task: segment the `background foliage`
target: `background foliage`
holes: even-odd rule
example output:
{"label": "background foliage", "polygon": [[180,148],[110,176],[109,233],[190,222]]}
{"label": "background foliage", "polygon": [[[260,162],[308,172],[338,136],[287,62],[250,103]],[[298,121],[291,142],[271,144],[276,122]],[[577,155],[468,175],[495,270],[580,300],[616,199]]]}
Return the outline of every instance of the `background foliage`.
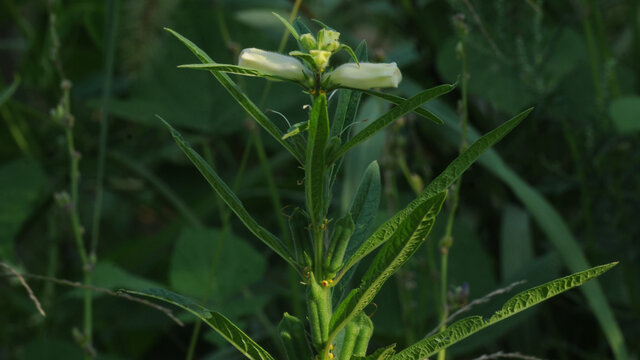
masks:
{"label": "background foliage", "polygon": [[[242,47],[276,50],[284,29],[270,11],[287,16],[293,4],[284,0],[205,1],[201,0],[17,1],[3,0],[0,11],[0,260],[26,273],[81,281],[82,267],[73,239],[68,210],[58,205],[53,195],[69,188],[69,165],[64,129],[48,113],[59,102],[61,77],[50,57],[56,41],[49,22],[54,14],[63,75],[72,82],[71,97],[76,148],[81,153],[78,212],[89,239],[95,202],[101,120],[109,122],[101,225],[93,285],[106,289],[162,287],[202,300],[234,321],[272,353],[281,354],[274,327],[285,310],[302,318],[301,288],[285,269],[286,265],[239,224],[179,150],[154,113],[170,121],[236,190],[248,210],[269,230],[282,233],[288,210],[305,202],[300,181],[304,175],[292,158],[266,137],[207,73],[176,69],[179,64],[194,62],[190,53],[161,28],[170,27],[189,37],[220,63],[233,63]],[[450,0],[308,1],[302,1],[301,16],[320,19],[342,32],[342,39],[353,47],[366,38],[372,61],[398,62],[405,78],[396,93],[407,97],[424,88],[455,81],[462,68],[454,47],[458,39],[451,18],[461,13],[469,30],[467,45],[471,126],[483,134],[526,107],[536,106],[534,113],[465,176],[449,260],[450,302],[461,304],[525,278],[531,286],[577,270],[583,258],[593,265],[621,261],[600,283],[632,355],[638,356],[640,331],[639,227],[635,218],[640,210],[640,106],[640,2],[636,0],[511,1]],[[348,155],[339,194],[332,206],[347,208],[363,171],[372,160],[379,159],[384,186],[378,224],[401,208],[457,154],[459,135],[456,108],[460,93],[456,91],[428,104],[447,124],[439,126],[410,114]],[[595,318],[607,305],[593,302],[581,292],[575,291],[479,334],[450,349],[450,357],[469,358],[501,350],[554,359],[606,359],[612,356],[605,332]],[[0,282],[0,359],[80,358],[82,353],[71,332],[82,324],[82,290],[27,277],[48,316],[43,319],[15,278],[5,275]],[[157,310],[120,298],[94,293],[94,346],[103,359],[182,358],[188,349],[194,317],[175,311],[186,326],[180,327]],[[376,297],[374,346],[397,342],[401,348],[419,339],[438,325],[437,301],[439,258],[438,241],[444,232],[444,213],[430,240]],[[291,123],[306,119],[307,113],[299,106],[309,100],[293,86],[240,77],[239,83],[257,103],[286,115]],[[195,358],[232,359],[238,356],[214,332],[201,331]],[[386,103],[365,96],[359,115],[360,127],[386,110]],[[479,314],[491,314],[509,295],[474,309]],[[110,54],[115,54],[113,74],[106,70]],[[114,49],[109,49],[108,33],[117,33]],[[107,81],[112,91],[103,98]]]}

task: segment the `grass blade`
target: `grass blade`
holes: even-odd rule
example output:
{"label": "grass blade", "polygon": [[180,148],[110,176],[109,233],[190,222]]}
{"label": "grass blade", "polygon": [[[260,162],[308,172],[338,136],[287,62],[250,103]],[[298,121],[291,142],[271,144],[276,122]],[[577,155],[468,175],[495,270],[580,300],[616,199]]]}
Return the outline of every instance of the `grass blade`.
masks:
{"label": "grass blade", "polygon": [[297,265],[295,261],[280,239],[258,224],[254,218],[249,214],[240,201],[227,185],[201,156],[182,138],[181,134],[162,118],[158,117],[170,131],[175,141],[180,148],[187,156],[209,183],[215,191],[251,232],[295,268],[297,269]]}
{"label": "grass blade", "polygon": [[442,332],[422,340],[391,357],[392,360],[418,360],[431,356],[448,347],[485,328],[512,316],[552,297],[583,284],[587,281],[603,274],[618,263],[614,262],[596,267],[561,278],[519,293],[506,302],[501,309],[488,319],[484,319],[480,316],[473,316],[458,321]]}
{"label": "grass blade", "polygon": [[141,296],[157,299],[177,306],[195,315],[219,334],[228,342],[241,352],[247,359],[258,360],[274,360],[274,358],[254,341],[232,322],[220,313],[208,309],[198,304],[187,298],[164,289],[153,288],[141,291],[121,290],[126,293]]}
{"label": "grass blade", "polygon": [[397,230],[400,223],[416,208],[435,195],[445,190],[470,166],[478,159],[483,152],[495,144],[517,126],[534,108],[530,108],[517,115],[500,126],[485,135],[472,144],[467,150],[461,154],[437,177],[428,185],[418,198],[411,202],[407,207],[396,214],[377,229],[365,242],[347,262],[340,276],[352,266],[389,239]]}
{"label": "grass blade", "polygon": [[431,88],[423,91],[401,103],[382,116],[375,120],[369,125],[344,144],[336,153],[328,163],[331,163],[339,157],[343,155],[353,147],[369,138],[390,124],[398,118],[408,113],[413,111],[424,103],[428,101],[451,91],[456,87],[456,84],[446,84]]}
{"label": "grass blade", "polygon": [[365,274],[359,288],[352,290],[347,297],[336,309],[331,319],[329,340],[331,341],[346,324],[350,321],[371,302],[386,280],[392,275],[414,254],[430,232],[440,211],[446,196],[446,190],[426,200],[402,218],[395,232],[378,254]]}
{"label": "grass blade", "polygon": [[[297,159],[301,164],[301,156],[290,143],[282,139],[282,133],[260,109],[248,97],[229,76],[218,71],[210,71],[213,75],[233,97],[247,112],[254,119],[273,137]],[[192,42],[172,29],[164,28],[184,44],[203,64],[214,64],[215,62],[202,50]]]}

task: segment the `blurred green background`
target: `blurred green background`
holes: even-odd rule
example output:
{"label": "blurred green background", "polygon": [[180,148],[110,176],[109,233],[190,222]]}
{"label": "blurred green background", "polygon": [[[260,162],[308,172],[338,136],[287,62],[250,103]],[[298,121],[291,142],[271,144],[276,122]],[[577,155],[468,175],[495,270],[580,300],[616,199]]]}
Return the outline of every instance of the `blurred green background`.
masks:
{"label": "blurred green background", "polygon": [[[284,311],[304,317],[299,299],[304,287],[289,275],[285,265],[229,214],[155,117],[157,113],[175,126],[236,190],[249,212],[276,235],[287,229],[281,225],[294,206],[303,206],[302,170],[272,139],[265,136],[209,73],[176,69],[177,65],[198,61],[162,27],[173,28],[203,48],[217,62],[234,63],[240,49],[251,46],[276,51],[285,30],[271,12],[289,16],[295,1],[277,0],[75,0],[71,1],[1,0],[0,13],[0,261],[22,272],[81,282],[83,269],[72,236],[68,209],[59,206],[53,195],[69,189],[69,161],[64,128],[49,115],[60,101],[62,76],[51,57],[56,49],[64,77],[72,82],[71,99],[76,149],[81,153],[78,212],[89,242],[98,180],[100,124],[108,119],[103,201],[93,286],[107,289],[164,287],[202,301],[226,315],[280,359],[283,355],[273,333]],[[586,291],[575,290],[452,347],[449,358],[469,359],[498,351],[515,352],[548,359],[608,359],[625,353],[637,359],[640,349],[640,224],[640,1],[636,0],[450,0],[304,0],[298,12],[312,29],[314,17],[342,32],[342,40],[353,47],[366,38],[371,61],[397,62],[405,77],[395,94],[408,97],[421,89],[455,81],[462,69],[455,48],[459,38],[451,20],[458,15],[470,32],[466,42],[469,78],[469,115],[472,134],[485,133],[527,107],[536,107],[530,117],[465,175],[449,261],[452,293],[468,284],[469,294],[454,300],[464,303],[520,280],[528,280],[518,290],[597,264],[620,260],[620,264]],[[361,175],[371,160],[380,161],[384,191],[377,222],[381,223],[406,203],[456,156],[459,145],[458,90],[426,105],[446,122],[441,127],[410,114],[349,154],[332,208],[337,212],[349,204]],[[48,315],[42,318],[15,277],[3,267],[0,282],[0,359],[81,359],[82,348],[74,342],[73,329],[82,327],[82,290],[33,278],[26,278]],[[96,292],[94,296],[94,346],[100,359],[182,359],[188,351],[194,318],[174,310],[186,325],[180,328],[162,313],[144,305]],[[375,333],[370,349],[396,342],[401,349],[437,326],[439,251],[436,244],[444,231],[444,214],[431,238],[375,299]],[[284,114],[291,123],[305,119],[307,97],[290,85],[255,79],[236,79],[259,106]],[[201,330],[195,350],[195,359],[240,359],[240,355],[209,329]],[[364,124],[388,109],[388,104],[364,96],[358,117]],[[473,314],[491,314],[512,292],[471,310]],[[288,128],[281,116],[273,112],[267,113],[282,130]],[[286,50],[296,47],[290,38]]]}

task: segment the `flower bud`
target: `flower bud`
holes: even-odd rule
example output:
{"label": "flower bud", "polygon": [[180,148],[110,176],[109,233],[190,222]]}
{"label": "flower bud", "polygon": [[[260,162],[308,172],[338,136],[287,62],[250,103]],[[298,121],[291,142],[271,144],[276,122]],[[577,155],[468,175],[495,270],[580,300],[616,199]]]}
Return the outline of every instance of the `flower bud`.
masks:
{"label": "flower bud", "polygon": [[238,65],[244,67],[259,70],[273,76],[284,79],[302,82],[306,79],[306,70],[304,66],[300,61],[293,57],[284,55],[255,48],[246,48],[240,53]]}
{"label": "flower bud", "polygon": [[330,57],[331,57],[331,53],[330,51],[320,50],[310,50],[310,53],[313,58],[317,68],[321,71],[322,71],[328,66]]}
{"label": "flower bud", "polygon": [[340,44],[338,40],[340,36],[340,33],[336,31],[327,29],[321,29],[318,33],[318,49],[326,50],[331,52],[335,52],[339,48]]}
{"label": "flower bud", "polygon": [[305,50],[309,51],[317,48],[317,44],[316,40],[313,35],[309,33],[305,33],[300,36],[299,40]]}
{"label": "flower bud", "polygon": [[358,64],[352,63],[343,64],[325,75],[323,79],[327,88],[346,87],[366,90],[378,87],[392,87],[397,88],[399,83],[402,79],[402,75],[395,62],[391,63],[362,63]]}

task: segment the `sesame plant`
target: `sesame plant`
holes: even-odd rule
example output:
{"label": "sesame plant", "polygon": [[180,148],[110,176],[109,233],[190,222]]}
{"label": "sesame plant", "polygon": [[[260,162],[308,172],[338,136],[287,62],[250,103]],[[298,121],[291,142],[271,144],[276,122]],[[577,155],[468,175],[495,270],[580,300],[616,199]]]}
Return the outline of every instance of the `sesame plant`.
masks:
{"label": "sesame plant", "polygon": [[[296,41],[299,48],[285,55],[253,48],[240,52],[238,65],[216,63],[196,45],[175,31],[167,29],[202,62],[179,67],[209,71],[253,119],[290,154],[304,171],[304,202],[289,215],[290,236],[281,239],[259,224],[216,172],[182,137],[168,122],[160,118],[180,148],[230,209],[250,231],[294,269],[306,294],[306,314],[284,314],[278,329],[288,360],[333,359],[392,359],[396,360],[423,359],[434,355],[465,338],[552,297],[580,285],[612,268],[616,263],[602,265],[543,284],[515,295],[490,317],[472,316],[458,321],[404,349],[397,349],[394,344],[371,350],[369,344],[374,328],[367,309],[385,282],[408,261],[428,238],[447,196],[448,189],[481,155],[515,128],[533,109],[528,109],[515,116],[467,147],[404,208],[375,229],[371,226],[378,209],[381,191],[379,165],[374,161],[367,167],[347,212],[342,213],[332,207],[332,199],[345,154],[404,115],[412,112],[430,121],[442,123],[441,119],[420,105],[455,89],[457,84],[446,84],[422,91],[407,99],[372,89],[397,87],[403,77],[395,63],[368,63],[366,43],[362,42],[355,50],[340,41],[340,33],[317,21],[321,29],[314,35],[299,19],[291,24],[278,16]],[[227,74],[258,77],[291,83],[309,97],[309,119],[281,129],[258,107]],[[250,359],[271,359],[275,358],[223,315],[178,294],[161,289],[126,292],[154,298],[174,304],[194,314]],[[396,105],[391,110],[370,122],[363,130],[351,134],[361,96],[374,96]],[[361,279],[352,282],[358,263],[376,251],[375,256]],[[336,66],[333,54],[344,50],[352,61]],[[336,102],[333,117],[329,113],[329,102]]]}

